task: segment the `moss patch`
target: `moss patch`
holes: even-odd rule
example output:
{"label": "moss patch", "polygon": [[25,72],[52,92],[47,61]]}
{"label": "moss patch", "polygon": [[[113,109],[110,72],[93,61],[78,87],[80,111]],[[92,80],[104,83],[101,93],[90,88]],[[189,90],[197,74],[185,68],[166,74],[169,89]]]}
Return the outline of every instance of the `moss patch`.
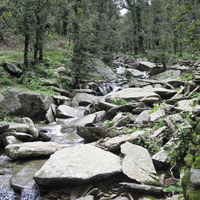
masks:
{"label": "moss patch", "polygon": [[190,167],[191,166],[192,166],[194,160],[194,156],[192,154],[188,153],[187,154],[184,159],[186,165]]}
{"label": "moss patch", "polygon": [[193,162],[192,168],[199,169],[200,169],[200,156],[198,156],[197,158],[196,156],[194,163]]}
{"label": "moss patch", "polygon": [[188,190],[187,195],[188,193],[188,199],[191,200],[200,200],[200,191],[196,190]]}

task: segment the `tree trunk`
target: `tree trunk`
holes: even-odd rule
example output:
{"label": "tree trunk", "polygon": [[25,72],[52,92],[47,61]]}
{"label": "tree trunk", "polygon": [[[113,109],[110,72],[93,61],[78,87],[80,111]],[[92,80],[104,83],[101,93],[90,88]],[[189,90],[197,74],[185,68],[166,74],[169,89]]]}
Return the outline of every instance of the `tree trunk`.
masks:
{"label": "tree trunk", "polygon": [[28,65],[28,54],[29,48],[30,36],[31,35],[27,34],[25,36],[25,41],[24,45],[25,43],[24,50],[24,64],[27,69]]}

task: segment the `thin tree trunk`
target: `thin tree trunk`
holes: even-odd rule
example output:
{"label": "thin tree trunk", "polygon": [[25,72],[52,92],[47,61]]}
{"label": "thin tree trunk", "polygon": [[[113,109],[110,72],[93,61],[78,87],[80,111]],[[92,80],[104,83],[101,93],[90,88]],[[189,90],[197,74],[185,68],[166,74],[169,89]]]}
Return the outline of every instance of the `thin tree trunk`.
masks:
{"label": "thin tree trunk", "polygon": [[25,41],[24,45],[25,43],[24,50],[24,64],[27,69],[28,65],[28,54],[29,48],[30,36],[31,35],[27,34],[25,36]]}

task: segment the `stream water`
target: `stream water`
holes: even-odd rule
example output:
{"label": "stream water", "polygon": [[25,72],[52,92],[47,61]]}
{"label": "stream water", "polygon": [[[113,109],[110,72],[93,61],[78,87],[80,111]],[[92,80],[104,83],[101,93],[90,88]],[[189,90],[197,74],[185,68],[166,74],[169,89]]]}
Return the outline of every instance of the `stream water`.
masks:
{"label": "stream water", "polygon": [[[28,182],[19,193],[17,193],[11,188],[10,184],[12,176],[13,171],[16,166],[18,163],[9,158],[4,154],[4,150],[0,148],[0,200],[39,200],[41,199],[39,190],[37,189],[37,185],[35,185],[34,181]],[[84,142],[83,138],[82,138],[76,134],[76,128],[69,128],[63,133],[61,130],[61,125],[62,123],[66,123],[71,120],[74,120],[72,119],[66,119],[63,121],[61,120],[60,122],[49,124],[37,124],[35,125],[44,141],[50,141],[55,142],[59,144],[64,147],[68,147],[81,144]],[[106,96],[110,93],[118,90],[120,88],[114,84],[102,84],[99,88],[104,96]],[[28,176],[27,171],[25,170],[21,172],[20,176],[24,177]],[[79,115],[83,115],[83,113]],[[32,162],[31,159],[30,162]]]}

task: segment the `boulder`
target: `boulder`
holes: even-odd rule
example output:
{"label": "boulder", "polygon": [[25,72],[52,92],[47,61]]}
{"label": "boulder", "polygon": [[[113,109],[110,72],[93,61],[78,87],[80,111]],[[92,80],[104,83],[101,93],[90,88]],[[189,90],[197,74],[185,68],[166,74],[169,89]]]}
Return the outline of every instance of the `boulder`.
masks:
{"label": "boulder", "polygon": [[150,121],[150,111],[148,110],[147,110],[143,111],[143,112],[139,114],[134,123],[135,126],[139,127],[143,127],[143,125],[148,124]]}
{"label": "boulder", "polygon": [[15,144],[7,145],[5,148],[5,154],[9,157],[13,159],[27,158],[39,156],[47,156],[52,154],[56,151],[61,149],[61,148],[57,143],[51,142],[25,142],[27,143],[19,144]]}
{"label": "boulder", "polygon": [[154,112],[150,113],[150,121],[153,122],[154,122],[159,119],[165,116],[165,110],[161,108],[160,108]]}
{"label": "boulder", "polygon": [[158,65],[155,63],[154,63],[147,61],[140,61],[137,68],[138,69],[141,71],[148,71],[150,76],[156,75],[160,73],[165,71],[164,67],[162,65]]}
{"label": "boulder", "polygon": [[77,108],[72,107],[65,105],[62,105],[58,106],[57,110],[57,114],[58,118],[74,118],[79,117],[83,115],[83,111]]}
{"label": "boulder", "polygon": [[10,63],[6,62],[5,64],[4,62],[4,69],[12,75],[18,77],[19,78],[22,74],[23,73],[21,69],[15,65],[14,65]]}
{"label": "boulder", "polygon": [[77,119],[72,120],[65,122],[61,125],[62,127],[62,132],[64,132],[63,130],[67,129],[65,128],[74,127],[80,127],[93,124],[94,123],[96,118],[96,114],[89,114],[91,115],[87,115]]}
{"label": "boulder", "polygon": [[195,188],[198,188],[200,185],[200,169],[192,169],[191,167],[190,172],[190,180],[192,184]]}
{"label": "boulder", "polygon": [[112,151],[119,151],[120,149],[120,147],[123,143],[128,142],[134,142],[134,140],[137,140],[139,136],[140,135],[144,134],[144,131],[136,131],[134,132],[129,134],[123,135],[125,134],[121,134],[117,136],[110,138],[109,137],[107,138],[101,139],[95,143],[95,147],[96,146],[105,150]]}
{"label": "boulder", "polygon": [[4,121],[0,121],[0,134],[4,132],[9,128],[9,124],[8,123]]}
{"label": "boulder", "polygon": [[125,156],[122,162],[122,169],[123,173],[127,175],[128,177],[137,181],[137,182],[144,183],[154,182],[156,177],[155,178],[156,171],[153,164],[151,157],[148,151],[144,148],[138,145],[135,145],[128,142],[127,142],[121,145],[121,151]]}
{"label": "boulder", "polygon": [[175,95],[177,92],[177,91],[169,89],[161,88],[155,88],[152,90],[162,98],[164,99],[168,99]]}
{"label": "boulder", "polygon": [[73,101],[77,102],[80,106],[86,106],[95,102],[99,101],[100,97],[95,96],[91,94],[81,93],[79,93],[75,95],[73,99]]}
{"label": "boulder", "polygon": [[77,146],[71,147],[60,150],[53,154],[49,159],[42,167],[34,176],[34,180],[35,180],[37,184],[41,185],[54,186],[54,185],[77,184],[85,183],[86,182],[109,177],[117,173],[121,172],[120,158],[114,154],[111,153],[90,145],[79,145]]}
{"label": "boulder", "polygon": [[183,100],[177,102],[177,106],[175,108],[176,110],[181,111],[188,112],[192,112],[195,108],[196,107],[192,105],[195,105],[195,102],[197,102],[197,99],[195,98],[191,99]]}
{"label": "boulder", "polygon": [[170,78],[173,77],[179,78],[181,74],[181,71],[179,70],[168,70],[166,71],[165,71],[161,73],[160,73],[156,76],[159,80],[163,80],[162,81],[167,79],[168,78],[172,79]]}
{"label": "boulder", "polygon": [[9,129],[8,127],[7,132],[19,132],[28,133],[29,134],[30,133],[30,129],[28,125],[23,123],[9,123]]}
{"label": "boulder", "polygon": [[115,104],[115,106],[110,108],[107,113],[107,118],[110,119],[112,118],[120,112],[128,112],[136,114],[139,114],[144,110],[148,109],[146,105],[142,102],[136,102],[134,103],[129,103],[125,105],[116,106]]}
{"label": "boulder", "polygon": [[122,99],[129,101],[135,100],[137,101],[148,102],[148,99],[151,99],[152,103],[156,103],[159,102],[160,98],[160,96],[154,92],[152,91],[146,90],[142,88],[127,88],[116,92],[111,93],[106,99],[106,101],[110,102],[115,99],[117,98]]}
{"label": "boulder", "polygon": [[6,92],[5,97],[2,103],[3,105],[3,109],[8,113],[15,115],[20,115],[24,116],[29,117],[32,119],[39,120],[43,120],[47,111],[50,106],[54,101],[53,98],[46,95],[30,91],[24,91],[12,88],[8,88]]}
{"label": "boulder", "polygon": [[6,138],[5,136],[4,142],[5,146],[11,144],[17,144],[24,143],[15,137],[13,136],[7,136]]}
{"label": "boulder", "polygon": [[92,142],[98,140],[102,138],[109,137],[114,137],[122,134],[122,132],[120,131],[114,130],[116,129],[101,127],[78,127],[77,130],[77,134],[83,138],[84,138],[84,140],[88,142]]}
{"label": "boulder", "polygon": [[87,72],[88,70],[89,76],[94,76],[102,79],[102,78],[106,80],[111,80],[116,79],[116,76],[113,71],[100,60],[95,58],[91,59],[90,60],[87,64],[86,67]]}
{"label": "boulder", "polygon": [[30,134],[34,137],[35,137],[35,138],[39,136],[38,130],[36,128],[33,122],[30,118],[26,117],[25,117],[21,119],[23,123],[28,125]]}
{"label": "boulder", "polygon": [[31,135],[26,133],[20,132],[6,132],[3,134],[5,137],[9,136],[13,136],[18,139],[24,142],[30,141],[34,139],[35,138]]}

